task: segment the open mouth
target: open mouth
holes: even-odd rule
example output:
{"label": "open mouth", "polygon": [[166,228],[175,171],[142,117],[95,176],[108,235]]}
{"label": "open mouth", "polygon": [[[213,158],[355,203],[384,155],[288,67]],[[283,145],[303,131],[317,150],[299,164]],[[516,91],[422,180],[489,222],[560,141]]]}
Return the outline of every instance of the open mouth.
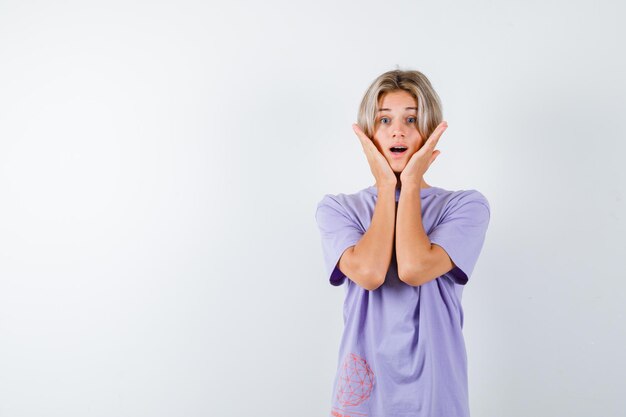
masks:
{"label": "open mouth", "polygon": [[399,147],[392,147],[390,148],[391,152],[398,153],[400,153],[405,151],[409,148],[405,147],[397,146]]}
{"label": "open mouth", "polygon": [[391,147],[390,150],[394,155],[401,155],[406,152],[408,148],[403,146],[393,146],[395,147]]}

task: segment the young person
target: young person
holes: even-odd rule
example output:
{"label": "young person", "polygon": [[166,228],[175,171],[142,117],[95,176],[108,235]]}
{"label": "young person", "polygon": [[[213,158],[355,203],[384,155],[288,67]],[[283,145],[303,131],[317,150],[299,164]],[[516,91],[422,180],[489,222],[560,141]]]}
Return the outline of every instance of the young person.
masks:
{"label": "young person", "polygon": [[330,416],[338,417],[469,417],[467,362],[463,333],[462,291],[471,276],[484,242],[490,217],[490,206],[484,195],[475,189],[452,191],[427,184],[422,176],[441,152],[434,149],[448,125],[442,119],[441,101],[426,76],[420,72],[395,70],[384,73],[374,80],[363,97],[354,130],[361,143],[376,183],[353,194],[326,194],[318,204],[315,216],[320,231],[325,268],[331,285],[339,286],[345,282],[344,325],[332,395]]}

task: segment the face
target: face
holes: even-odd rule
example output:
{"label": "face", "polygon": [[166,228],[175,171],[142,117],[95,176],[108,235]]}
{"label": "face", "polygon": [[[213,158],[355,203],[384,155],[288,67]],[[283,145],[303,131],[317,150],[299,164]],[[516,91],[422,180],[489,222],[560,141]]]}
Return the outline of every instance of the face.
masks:
{"label": "face", "polygon": [[[411,94],[403,90],[396,90],[383,95],[379,101],[379,109],[374,127],[373,141],[380,152],[385,156],[394,172],[401,173],[411,156],[420,149],[424,140],[417,130],[417,103]],[[403,146],[407,148],[404,152],[392,152],[391,148],[395,146]]]}

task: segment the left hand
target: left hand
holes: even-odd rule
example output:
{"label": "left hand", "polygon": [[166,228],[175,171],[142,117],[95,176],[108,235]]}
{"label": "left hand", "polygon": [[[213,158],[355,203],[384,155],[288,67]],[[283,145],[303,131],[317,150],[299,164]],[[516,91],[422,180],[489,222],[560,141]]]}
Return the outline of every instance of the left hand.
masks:
{"label": "left hand", "polygon": [[400,180],[403,186],[406,184],[415,184],[421,186],[423,176],[432,163],[441,152],[434,149],[437,144],[440,137],[447,127],[447,121],[442,121],[436,128],[419,150],[412,155],[400,176]]}

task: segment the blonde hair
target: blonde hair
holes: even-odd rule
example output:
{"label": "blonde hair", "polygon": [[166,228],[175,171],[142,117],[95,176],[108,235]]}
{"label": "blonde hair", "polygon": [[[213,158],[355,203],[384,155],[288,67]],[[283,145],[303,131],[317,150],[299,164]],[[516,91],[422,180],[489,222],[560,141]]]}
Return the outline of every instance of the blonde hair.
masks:
{"label": "blonde hair", "polygon": [[369,87],[365,93],[360,105],[356,122],[369,138],[373,138],[379,102],[383,95],[389,92],[400,90],[406,91],[414,97],[417,103],[417,130],[425,141],[443,119],[442,106],[439,97],[428,79],[423,73],[413,70],[401,70],[397,69],[386,72],[376,78]]}

